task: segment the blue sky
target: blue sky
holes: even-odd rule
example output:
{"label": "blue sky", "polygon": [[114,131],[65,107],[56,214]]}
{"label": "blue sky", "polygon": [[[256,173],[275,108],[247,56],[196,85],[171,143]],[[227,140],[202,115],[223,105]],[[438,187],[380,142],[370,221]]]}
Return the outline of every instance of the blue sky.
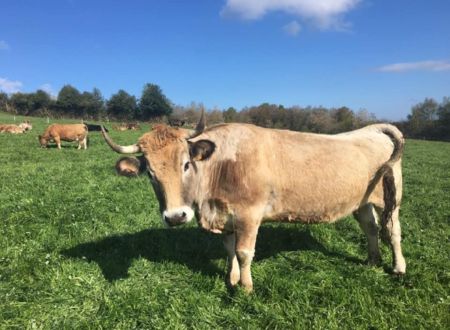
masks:
{"label": "blue sky", "polygon": [[82,91],[98,87],[106,98],[121,89],[139,97],[144,84],[148,82],[158,84],[173,103],[187,106],[191,101],[202,102],[208,108],[233,106],[237,109],[266,102],[286,105],[339,107],[345,105],[355,110],[366,109],[380,118],[395,120],[405,118],[413,105],[430,96],[440,101],[450,95],[450,0],[371,0],[199,0],[107,1],[63,0],[47,1],[1,0],[0,5],[0,89],[9,93],[17,91],[30,92],[42,88],[56,94],[64,84],[70,84]]}

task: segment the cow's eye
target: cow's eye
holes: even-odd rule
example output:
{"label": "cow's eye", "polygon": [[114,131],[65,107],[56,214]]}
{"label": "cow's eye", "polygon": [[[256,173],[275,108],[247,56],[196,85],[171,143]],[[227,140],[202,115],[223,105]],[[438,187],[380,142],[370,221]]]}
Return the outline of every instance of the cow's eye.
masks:
{"label": "cow's eye", "polygon": [[189,168],[189,164],[191,163],[187,162],[184,164],[184,172],[186,172]]}

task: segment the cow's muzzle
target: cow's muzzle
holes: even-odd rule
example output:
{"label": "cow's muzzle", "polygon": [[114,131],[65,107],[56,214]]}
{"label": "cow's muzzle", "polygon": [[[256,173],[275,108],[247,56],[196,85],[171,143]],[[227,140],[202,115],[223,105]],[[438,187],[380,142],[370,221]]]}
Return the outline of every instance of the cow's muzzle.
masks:
{"label": "cow's muzzle", "polygon": [[190,221],[193,218],[194,214],[193,210],[189,207],[188,208],[187,206],[176,209],[167,210],[163,212],[163,220],[166,225],[170,227],[178,226]]}

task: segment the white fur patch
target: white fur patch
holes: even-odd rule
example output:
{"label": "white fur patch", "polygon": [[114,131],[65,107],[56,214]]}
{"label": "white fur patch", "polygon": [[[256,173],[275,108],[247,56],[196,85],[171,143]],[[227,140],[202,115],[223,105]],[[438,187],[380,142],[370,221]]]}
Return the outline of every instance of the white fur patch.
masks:
{"label": "white fur patch", "polygon": [[163,223],[167,225],[166,221],[163,219],[167,218],[169,218],[180,217],[184,212],[185,214],[186,222],[190,222],[194,216],[194,212],[190,207],[186,206],[181,207],[163,211],[162,217]]}

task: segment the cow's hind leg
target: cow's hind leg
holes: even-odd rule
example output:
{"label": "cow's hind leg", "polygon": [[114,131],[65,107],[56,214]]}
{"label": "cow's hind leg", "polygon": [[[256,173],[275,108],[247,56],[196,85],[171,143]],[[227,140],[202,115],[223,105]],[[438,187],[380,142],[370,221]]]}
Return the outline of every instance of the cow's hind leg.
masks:
{"label": "cow's hind leg", "polygon": [[83,148],[85,151],[87,148],[87,136],[83,138],[80,142],[80,148]]}
{"label": "cow's hind leg", "polygon": [[377,222],[376,213],[372,204],[366,204],[357,210],[354,214],[355,217],[358,221],[361,228],[366,235],[368,242],[368,263],[371,265],[381,265],[381,256],[379,248],[378,237],[378,227]]}
{"label": "cow's hind leg", "polygon": [[223,243],[228,255],[228,268],[226,280],[228,285],[232,287],[236,286],[238,284],[240,277],[240,273],[239,264],[236,255],[236,239],[235,232],[231,234],[225,234],[223,237]]}
{"label": "cow's hind leg", "polygon": [[[404,274],[406,271],[406,262],[404,257],[402,253],[401,242],[401,230],[399,218],[399,207],[396,207],[392,212],[392,214],[389,218],[381,235],[382,239],[385,243],[389,244],[392,250],[393,260],[393,274]],[[380,208],[379,212],[381,215],[382,211]]]}

